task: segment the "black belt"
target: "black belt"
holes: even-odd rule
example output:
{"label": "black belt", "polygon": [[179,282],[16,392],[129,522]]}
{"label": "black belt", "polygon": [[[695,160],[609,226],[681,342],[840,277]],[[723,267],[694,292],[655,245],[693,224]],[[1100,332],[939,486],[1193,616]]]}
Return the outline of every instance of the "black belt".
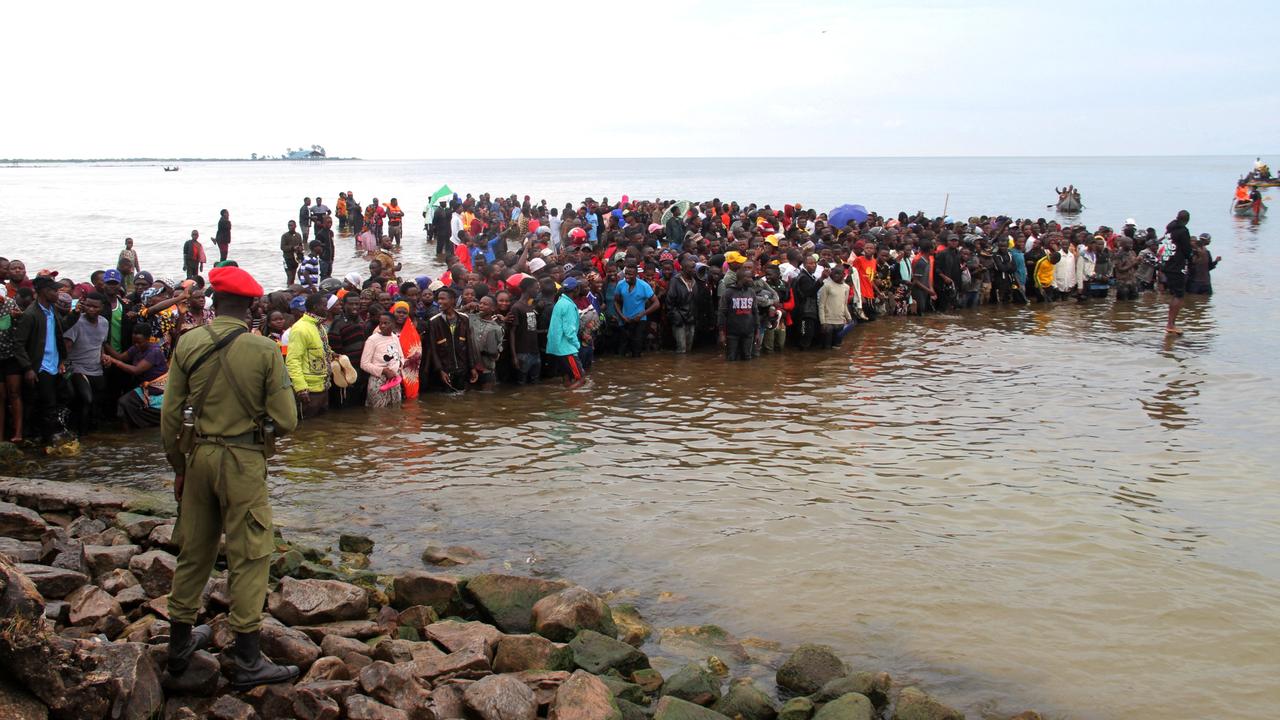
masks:
{"label": "black belt", "polygon": [[254,432],[250,431],[236,436],[209,436],[205,435],[197,436],[197,443],[225,445],[240,445],[261,446],[261,442],[258,442]]}

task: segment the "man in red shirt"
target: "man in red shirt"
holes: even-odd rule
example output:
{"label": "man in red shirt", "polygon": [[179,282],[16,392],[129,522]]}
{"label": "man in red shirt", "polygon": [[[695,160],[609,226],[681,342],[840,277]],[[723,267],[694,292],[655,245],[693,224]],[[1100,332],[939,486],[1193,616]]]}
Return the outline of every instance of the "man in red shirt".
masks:
{"label": "man in red shirt", "polygon": [[868,319],[873,321],[876,317],[875,306],[875,277],[877,265],[876,256],[876,246],[872,243],[865,243],[862,248],[861,255],[853,259],[851,263],[856,272],[859,282],[863,309]]}

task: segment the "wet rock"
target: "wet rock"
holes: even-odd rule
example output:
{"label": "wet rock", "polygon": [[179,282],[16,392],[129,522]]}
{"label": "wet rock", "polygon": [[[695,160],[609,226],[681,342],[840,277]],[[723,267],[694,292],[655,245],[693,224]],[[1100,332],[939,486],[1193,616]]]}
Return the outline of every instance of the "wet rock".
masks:
{"label": "wet rock", "polygon": [[505,633],[527,633],[533,630],[533,606],[544,597],[567,588],[567,583],[526,577],[498,574],[482,574],[471,579],[465,584],[464,595],[481,609],[482,613]]}
{"label": "wet rock", "polygon": [[964,714],[939,702],[918,688],[911,686],[903,689],[900,693],[892,716],[893,720],[964,720]]}
{"label": "wet rock", "polygon": [[532,610],[535,631],[553,641],[568,642],[582,629],[590,629],[610,637],[616,637],[617,631],[609,606],[595,594],[578,585],[544,597],[535,603]]}
{"label": "wet rock", "polygon": [[138,514],[127,512],[119,512],[115,518],[112,525],[125,531],[134,543],[139,543],[146,539],[157,526],[171,522],[166,518]]}
{"label": "wet rock", "polygon": [[171,522],[165,522],[155,527],[148,535],[146,539],[146,543],[149,547],[161,549],[176,553],[178,549],[178,545],[173,536],[175,525]]}
{"label": "wet rock", "polygon": [[621,712],[607,686],[598,678],[581,670],[573,672],[559,687],[551,707],[549,716],[550,720],[621,720]]}
{"label": "wet rock", "polygon": [[339,537],[339,548],[341,552],[368,554],[372,552],[375,546],[374,541],[367,536],[356,534],[342,533]]}
{"label": "wet rock", "polygon": [[858,693],[848,693],[820,707],[814,715],[812,720],[872,720],[876,717],[873,705],[868,697]]}
{"label": "wet rock", "polygon": [[611,606],[612,618],[617,628],[618,633],[617,637],[628,644],[638,648],[652,635],[653,629],[641,616],[637,609],[633,605],[627,604]]}
{"label": "wet rock", "polygon": [[38,563],[41,557],[42,546],[38,541],[25,541],[7,537],[0,537],[0,555],[6,555],[12,563]]}
{"label": "wet rock", "polygon": [[736,720],[775,720],[778,715],[778,707],[772,698],[749,678],[733,681],[723,697],[712,706],[713,710]]}
{"label": "wet rock", "polygon": [[404,609],[397,617],[396,624],[402,627],[410,627],[422,633],[428,625],[438,622],[440,618],[436,610],[430,607],[421,605],[416,605]]}
{"label": "wet rock", "polygon": [[293,714],[297,720],[339,720],[341,713],[341,707],[338,702],[323,694],[315,692],[303,691],[299,688],[295,687],[293,698]]}
{"label": "wet rock", "polygon": [[783,705],[778,714],[778,720],[809,720],[814,713],[815,709],[814,703],[808,697],[797,697],[789,700]]}
{"label": "wet rock", "polygon": [[0,479],[0,498],[43,512],[80,511],[80,514],[92,514],[99,510],[114,510],[122,508],[134,498],[130,493],[118,489],[94,484],[66,482],[23,477]]}
{"label": "wet rock", "polygon": [[363,668],[371,662],[372,648],[363,642],[355,639],[342,637],[337,635],[328,635],[322,640],[320,647],[323,655],[337,657],[353,669]]}
{"label": "wet rock", "polygon": [[727,720],[725,716],[710,709],[672,696],[667,696],[660,699],[654,710],[654,720]]}
{"label": "wet rock", "polygon": [[10,502],[0,501],[0,535],[21,540],[39,540],[44,533],[48,529],[48,525],[36,511]]}
{"label": "wet rock", "polygon": [[452,567],[470,564],[474,561],[484,559],[484,555],[473,549],[463,546],[451,546],[442,548],[434,545],[426,547],[421,556],[421,560],[425,564],[443,567]]}
{"label": "wet rock", "polygon": [[465,689],[464,700],[467,708],[481,720],[535,720],[538,707],[533,691],[522,682],[511,675],[494,675],[483,678]]}
{"label": "wet rock", "polygon": [[465,718],[466,713],[465,698],[465,688],[470,685],[472,681],[464,681],[454,682],[453,681],[436,686],[432,691],[431,705],[433,714],[437,720],[453,720]]}
{"label": "wet rock", "polygon": [[99,533],[85,536],[79,539],[86,545],[106,546],[127,545],[133,544],[126,532],[118,528],[109,528]]}
{"label": "wet rock", "polygon": [[302,554],[296,550],[289,550],[273,557],[270,564],[270,575],[275,578],[290,577],[300,577],[299,571],[306,561]]}
{"label": "wet rock", "polygon": [[211,720],[260,720],[260,716],[252,706],[232,695],[223,695],[217,699],[209,709],[207,717]]}
{"label": "wet rock", "polygon": [[299,682],[301,684],[325,680],[353,680],[346,666],[340,658],[331,656],[324,656],[315,660]]}
{"label": "wet rock", "polygon": [[690,663],[686,665],[666,679],[662,692],[663,697],[669,696],[676,697],[698,705],[709,706],[721,699],[720,679],[699,665]]}
{"label": "wet rock", "polygon": [[549,707],[554,701],[560,686],[572,675],[566,671],[535,671],[514,672],[515,677],[528,686],[534,693],[535,699],[540,707]]}
{"label": "wet rock", "polygon": [[88,583],[89,579],[85,574],[70,570],[42,565],[24,563],[16,566],[17,570],[25,574],[45,599],[61,599],[66,597]]}
{"label": "wet rock", "polygon": [[475,678],[484,676],[491,672],[489,657],[482,644],[477,643],[444,656],[427,655],[415,656],[413,663],[416,676],[425,680],[434,681],[443,677],[460,677]]}
{"label": "wet rock", "polygon": [[354,694],[347,698],[344,704],[345,713],[348,720],[408,720],[408,715],[403,711],[378,702],[366,696]]}
{"label": "wet rock", "polygon": [[391,593],[394,606],[399,609],[408,609],[415,606],[423,606],[431,608],[438,615],[446,615],[455,612],[461,605],[461,596],[460,592],[462,585],[460,578],[414,570],[410,570],[393,578]]}
{"label": "wet rock", "polygon": [[502,632],[490,625],[476,621],[464,622],[445,620],[427,626],[424,630],[426,637],[438,643],[448,651],[453,652],[478,644],[483,647],[487,657],[492,660],[497,644],[503,636]]}
{"label": "wet rock", "polygon": [[647,704],[647,699],[643,690],[636,684],[611,675],[601,675],[600,679],[609,689],[615,698],[625,700],[637,704]]}
{"label": "wet rock", "polygon": [[159,678],[159,671],[148,650],[148,646],[138,643],[104,643],[91,648],[88,653],[94,665],[94,675],[106,675],[106,684],[113,700],[111,716],[120,720],[147,720],[159,712],[165,702]]}
{"label": "wet rock", "polygon": [[98,587],[90,585],[84,585],[65,597],[69,607],[69,623],[78,626],[94,626],[106,617],[123,615],[123,609],[113,596]]}
{"label": "wet rock", "polygon": [[278,663],[296,665],[305,670],[321,655],[321,649],[304,634],[281,623],[273,617],[264,617],[261,630],[261,641],[262,651],[270,658]]}
{"label": "wet rock", "polygon": [[128,568],[132,559],[142,551],[139,546],[131,544],[124,545],[83,545],[84,556],[90,572],[94,577],[98,577],[117,569]]}
{"label": "wet rock", "polygon": [[353,584],[331,580],[298,580],[287,577],[281,580],[278,591],[271,593],[268,599],[269,613],[290,625],[313,625],[342,620],[365,619],[368,608],[368,592]]}
{"label": "wet rock", "polygon": [[494,659],[494,671],[500,673],[518,672],[525,670],[573,670],[573,652],[566,646],[557,644],[539,635],[505,635],[498,641]]}
{"label": "wet rock", "polygon": [[849,693],[858,693],[868,697],[876,708],[881,708],[888,704],[888,695],[892,685],[891,677],[887,673],[881,672],[877,673],[864,671],[829,681],[816,693],[810,696],[815,704],[827,703]]}
{"label": "wet rock", "polygon": [[665,652],[695,660],[701,660],[713,655],[723,659],[733,665],[749,662],[750,657],[746,648],[736,637],[717,625],[663,627],[659,639],[659,644]]}
{"label": "wet rock", "polygon": [[584,630],[568,644],[578,667],[595,674],[602,674],[612,669],[625,676],[637,670],[649,667],[648,658],[637,649],[627,644],[590,630]]}
{"label": "wet rock", "polygon": [[174,574],[176,570],[177,558],[168,552],[161,550],[151,550],[134,556],[129,562],[129,569],[138,579],[140,584],[150,597],[158,597],[166,594],[170,591]]}
{"label": "wet rock", "polygon": [[131,571],[121,568],[116,568],[95,578],[94,583],[106,591],[114,595],[126,588],[139,585],[140,584],[137,578]]}
{"label": "wet rock", "polygon": [[[202,697],[210,697],[217,693],[223,680],[218,659],[208,652],[201,649],[192,655],[188,669],[180,676],[175,678],[167,672],[162,673],[162,687],[168,696],[183,695]],[[152,658],[162,668],[167,661],[168,643],[153,647]]]}
{"label": "wet rock", "polygon": [[640,687],[645,693],[652,694],[657,694],[661,689],[664,683],[664,679],[660,672],[651,668],[642,668],[631,673],[631,680]]}
{"label": "wet rock", "polygon": [[809,695],[818,691],[829,681],[847,675],[849,671],[843,662],[830,647],[823,645],[805,644],[796,649],[776,672],[776,682],[779,687],[799,695]]}
{"label": "wet rock", "polygon": [[286,683],[257,686],[243,693],[243,698],[257,711],[258,715],[266,720],[272,720],[292,717],[294,691],[292,685]]}
{"label": "wet rock", "polygon": [[335,635],[341,637],[359,639],[367,639],[375,637],[384,631],[376,622],[365,620],[349,620],[319,625],[303,626],[298,626],[294,629],[301,631],[315,642],[320,642],[329,635]]}

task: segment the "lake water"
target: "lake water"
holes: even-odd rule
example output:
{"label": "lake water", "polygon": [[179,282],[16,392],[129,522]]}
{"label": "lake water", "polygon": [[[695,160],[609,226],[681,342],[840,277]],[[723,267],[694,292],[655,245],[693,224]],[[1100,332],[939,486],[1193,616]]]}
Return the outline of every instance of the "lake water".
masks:
{"label": "lake water", "polygon": [[[377,539],[376,567],[412,567],[427,542],[469,544],[491,556],[483,566],[560,575],[632,598],[657,624],[715,622],[742,636],[832,643],[859,669],[885,669],[978,716],[1030,707],[1072,718],[1274,717],[1280,704],[1280,502],[1277,498],[1277,285],[1280,233],[1272,220],[1240,221],[1227,213],[1234,181],[1252,157],[1153,158],[605,160],[185,164],[178,174],[157,167],[64,165],[0,170],[0,254],[79,276],[110,263],[124,235],[135,237],[144,267],[177,275],[181,244],[192,227],[211,237],[219,208],[231,210],[234,258],[261,275],[282,279],[276,241],[304,195],[397,198],[414,210],[443,182],[459,192],[529,195],[559,205],[585,197],[707,197],[828,207],[854,201],[888,214],[898,209],[1042,216],[1056,186],[1072,182],[1083,191],[1085,223],[1120,225],[1127,216],[1160,230],[1179,208],[1191,210],[1193,233],[1210,232],[1222,257],[1212,299],[1192,299],[1184,312],[1185,338],[1170,340],[1159,331],[1164,306],[1155,300],[971,312],[862,325],[837,352],[772,357],[730,368],[712,354],[601,361],[585,389],[568,393],[555,384],[457,398],[432,396],[402,411],[348,412],[308,423],[273,461],[272,495],[290,534],[331,539],[340,529],[363,529]],[[159,488],[166,476],[153,433],[88,441],[80,457],[47,462],[42,474]],[[411,224],[403,253],[406,272],[435,274],[421,231]],[[353,255],[339,260],[338,273],[361,266]]]}

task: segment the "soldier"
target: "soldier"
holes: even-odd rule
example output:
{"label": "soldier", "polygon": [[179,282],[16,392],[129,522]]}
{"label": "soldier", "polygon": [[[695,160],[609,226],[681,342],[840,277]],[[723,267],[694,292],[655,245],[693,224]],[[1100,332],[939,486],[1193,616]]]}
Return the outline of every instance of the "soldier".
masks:
{"label": "soldier", "polygon": [[183,336],[173,354],[161,419],[164,450],[175,473],[174,492],[180,508],[174,535],[181,549],[169,599],[171,626],[167,667],[172,677],[185,673],[192,653],[208,645],[212,632],[207,624],[192,628],[201,604],[202,594],[218,553],[220,535],[225,531],[231,602],[229,624],[234,633],[232,686],[238,689],[291,680],[300,672],[296,666],[280,666],[264,658],[260,650],[261,614],[268,581],[268,561],[274,547],[272,515],[266,483],[266,460],[273,449],[274,434],[292,432],[298,421],[295,400],[279,349],[272,340],[247,333],[246,317],[252,303],[264,293],[260,285],[242,268],[217,266],[209,274],[217,317],[211,324]]}

